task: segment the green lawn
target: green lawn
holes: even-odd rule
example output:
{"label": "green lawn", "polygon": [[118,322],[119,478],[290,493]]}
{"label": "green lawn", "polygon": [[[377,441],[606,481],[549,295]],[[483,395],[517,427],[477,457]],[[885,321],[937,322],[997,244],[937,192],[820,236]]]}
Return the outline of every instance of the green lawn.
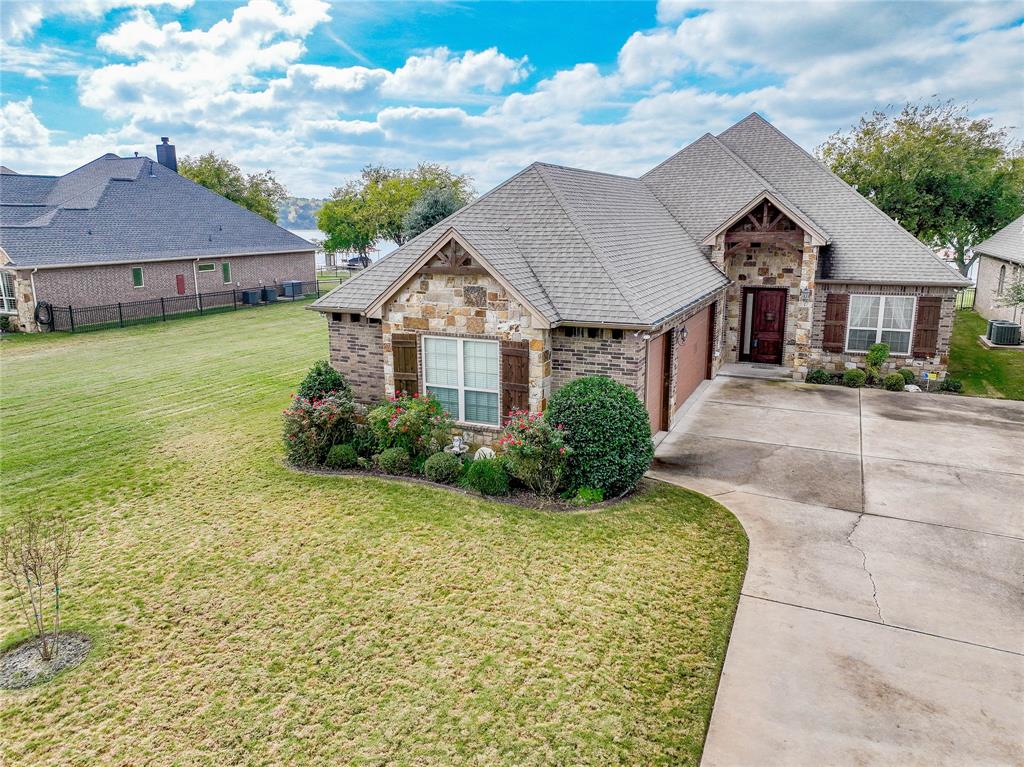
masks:
{"label": "green lawn", "polygon": [[[745,566],[747,545],[739,524],[724,508],[702,496],[657,485],[620,507],[572,514],[532,511],[397,482],[297,474],[281,463],[279,416],[296,382],[328,345],[322,320],[295,304],[91,334],[3,340],[0,520],[30,509],[64,509],[85,532],[76,573],[66,590],[66,627],[87,630],[97,642],[88,662],[41,687],[0,694],[0,765],[188,764],[521,765],[697,764]],[[1,591],[0,642],[8,644],[23,636],[11,592]]]}
{"label": "green lawn", "polygon": [[948,371],[950,376],[960,379],[964,386],[964,393],[976,396],[992,397],[1024,400],[1024,351],[987,349],[978,342],[978,336],[985,334],[987,321],[974,311],[962,310],[957,313],[953,330]]}

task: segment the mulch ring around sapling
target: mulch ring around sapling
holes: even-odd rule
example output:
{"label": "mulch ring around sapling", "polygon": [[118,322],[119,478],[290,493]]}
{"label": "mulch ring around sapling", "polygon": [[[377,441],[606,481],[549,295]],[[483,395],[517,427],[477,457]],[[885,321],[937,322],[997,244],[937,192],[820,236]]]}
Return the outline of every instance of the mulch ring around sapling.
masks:
{"label": "mulch ring around sapling", "polygon": [[0,689],[21,689],[45,682],[63,670],[79,665],[87,656],[92,646],[92,640],[86,635],[79,632],[60,632],[58,654],[49,661],[42,661],[39,650],[40,640],[35,637],[17,644],[0,654]]}

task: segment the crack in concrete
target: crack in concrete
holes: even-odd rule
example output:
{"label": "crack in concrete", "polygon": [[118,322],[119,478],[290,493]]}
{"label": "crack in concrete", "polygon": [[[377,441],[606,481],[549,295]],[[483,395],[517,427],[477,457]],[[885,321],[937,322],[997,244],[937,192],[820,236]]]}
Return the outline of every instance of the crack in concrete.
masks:
{"label": "crack in concrete", "polygon": [[872,597],[878,616],[879,622],[884,625],[888,625],[884,620],[878,599],[878,591],[876,582],[867,564],[866,552],[852,540],[852,539],[866,513],[862,512],[857,516],[851,529],[847,535],[846,540],[849,545],[860,553],[862,558],[862,568],[867,575],[871,583],[872,589]]}

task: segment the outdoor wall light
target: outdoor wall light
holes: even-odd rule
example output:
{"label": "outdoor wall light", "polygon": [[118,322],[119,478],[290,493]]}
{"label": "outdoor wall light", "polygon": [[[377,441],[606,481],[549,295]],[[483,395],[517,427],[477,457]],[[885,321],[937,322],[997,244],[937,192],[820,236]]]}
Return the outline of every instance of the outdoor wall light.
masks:
{"label": "outdoor wall light", "polygon": [[688,328],[684,325],[681,330],[681,343],[685,344],[688,337]]}

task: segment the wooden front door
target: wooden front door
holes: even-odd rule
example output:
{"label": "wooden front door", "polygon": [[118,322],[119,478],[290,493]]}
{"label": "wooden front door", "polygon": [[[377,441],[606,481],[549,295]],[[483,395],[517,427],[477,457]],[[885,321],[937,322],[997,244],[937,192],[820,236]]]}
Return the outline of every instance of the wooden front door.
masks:
{"label": "wooden front door", "polygon": [[176,278],[176,291],[178,295],[184,295],[186,287],[184,274],[177,274],[175,280]]}
{"label": "wooden front door", "polygon": [[744,329],[749,331],[744,338],[742,347],[744,354],[740,356],[753,362],[773,364],[782,364],[785,339],[785,318],[787,289],[748,289],[745,293],[744,320]]}

